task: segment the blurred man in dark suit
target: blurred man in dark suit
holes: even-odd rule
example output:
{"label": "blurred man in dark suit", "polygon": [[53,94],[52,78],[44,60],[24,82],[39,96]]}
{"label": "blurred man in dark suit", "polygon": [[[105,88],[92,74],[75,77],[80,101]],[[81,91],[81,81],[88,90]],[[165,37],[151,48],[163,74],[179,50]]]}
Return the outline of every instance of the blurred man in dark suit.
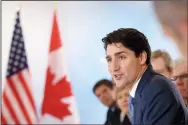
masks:
{"label": "blurred man in dark suit", "polygon": [[[185,60],[188,61],[188,1],[186,0],[179,0],[175,1],[171,0],[167,1],[156,1],[158,0],[154,1],[154,8],[160,22],[162,26],[162,28],[165,34],[175,40],[176,44],[177,45]],[[187,116],[186,118],[188,123],[188,108],[187,110]]]}
{"label": "blurred man in dark suit", "polygon": [[129,111],[130,117],[132,124],[149,124],[156,125],[185,124],[185,105],[181,96],[179,92],[174,83],[173,83],[168,79],[160,74],[153,71],[150,61],[151,55],[151,50],[147,39],[144,34],[135,29],[131,28],[121,28],[110,33],[105,37],[101,40],[104,42],[104,47],[106,51],[106,57],[108,64],[108,69],[115,82],[117,88],[123,85],[127,85],[131,84],[129,100]]}
{"label": "blurred man in dark suit", "polygon": [[177,60],[175,66],[172,80],[176,83],[176,85],[178,88],[182,96],[187,107],[188,107],[188,64],[187,64],[188,62],[185,61],[180,59],[181,60]]}
{"label": "blurred man in dark suit", "polygon": [[156,1],[158,0],[154,1],[154,5],[155,11],[161,23],[164,33],[174,39],[180,51],[186,60],[187,60],[188,56],[188,18],[188,1],[186,0],[176,0],[160,1]]}
{"label": "blurred man in dark suit", "polygon": [[[113,97],[113,92],[114,86],[111,81],[110,81],[106,79],[103,79],[99,81],[94,85],[93,90],[94,93],[98,98],[101,102],[102,103],[106,106],[110,108],[108,109],[107,114],[107,118],[105,124],[106,125],[121,125],[120,119],[120,115],[121,111],[120,110],[116,104],[116,100]],[[128,122],[130,121],[128,119],[124,119]]]}

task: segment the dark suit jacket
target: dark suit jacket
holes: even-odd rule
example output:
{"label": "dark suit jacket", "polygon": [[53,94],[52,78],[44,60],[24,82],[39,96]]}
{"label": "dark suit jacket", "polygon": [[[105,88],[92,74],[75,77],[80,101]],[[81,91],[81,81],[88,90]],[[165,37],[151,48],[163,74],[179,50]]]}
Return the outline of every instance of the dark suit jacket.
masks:
{"label": "dark suit jacket", "polygon": [[157,73],[152,70],[152,66],[148,66],[147,70],[145,72],[140,80],[135,94],[134,113],[134,124],[139,124],[166,125],[170,125],[174,124],[178,125],[181,124],[185,124],[185,105],[181,96],[174,83],[173,83],[165,77]]}
{"label": "dark suit jacket", "polygon": [[105,125],[131,125],[131,124],[127,116],[125,117],[123,122],[121,124],[120,120],[120,116],[121,112],[119,108],[115,105],[111,106],[108,110],[107,115],[107,119],[105,123]]}
{"label": "dark suit jacket", "polygon": [[124,119],[122,123],[119,124],[122,125],[131,125],[131,123],[127,115],[124,117]]}

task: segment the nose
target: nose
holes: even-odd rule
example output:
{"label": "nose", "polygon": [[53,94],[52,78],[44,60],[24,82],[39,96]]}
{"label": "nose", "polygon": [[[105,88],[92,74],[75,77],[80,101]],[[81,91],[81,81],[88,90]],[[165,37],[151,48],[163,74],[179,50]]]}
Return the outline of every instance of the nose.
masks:
{"label": "nose", "polygon": [[115,59],[113,62],[112,60],[111,69],[113,72],[114,72],[119,70],[120,68],[119,64]]}
{"label": "nose", "polygon": [[177,86],[179,86],[183,84],[181,79],[179,78],[177,78],[176,83]]}

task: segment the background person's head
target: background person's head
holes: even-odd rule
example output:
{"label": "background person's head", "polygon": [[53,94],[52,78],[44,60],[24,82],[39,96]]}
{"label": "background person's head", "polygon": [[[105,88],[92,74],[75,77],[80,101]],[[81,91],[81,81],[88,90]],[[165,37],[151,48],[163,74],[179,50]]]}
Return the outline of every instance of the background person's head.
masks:
{"label": "background person's head", "polygon": [[171,0],[167,1],[154,1],[154,7],[160,21],[162,25],[163,30],[165,33],[166,34],[175,40],[177,45],[179,48],[182,54],[187,60],[187,49],[188,43],[187,39],[188,33],[188,11],[187,13],[188,8],[188,4],[187,0],[178,0],[176,1]]}
{"label": "background person's head", "polygon": [[172,77],[173,69],[173,61],[169,54],[165,51],[163,50],[155,50],[157,51],[153,51],[151,55],[151,63],[154,70],[159,73],[167,77],[167,78],[171,78]]}
{"label": "background person's head", "polygon": [[130,83],[127,87],[127,85],[123,85],[120,87],[116,88],[116,100],[117,104],[121,110],[124,114],[128,114],[128,105],[129,91],[131,86],[129,85],[131,85]]}
{"label": "background person's head", "polygon": [[116,86],[119,87],[124,84],[132,83],[133,84],[140,76],[143,71],[150,63],[151,50],[147,39],[144,34],[135,29],[131,28],[121,28],[110,33],[105,37],[101,40],[104,42],[104,47],[106,51],[106,57],[108,65],[108,69],[115,82]]}
{"label": "background person's head", "polygon": [[108,107],[112,106],[115,102],[115,101],[113,97],[113,87],[114,87],[111,81],[106,79],[101,79],[103,80],[100,80],[94,85],[93,90],[94,93],[98,98],[101,102],[102,103],[106,106]]}
{"label": "background person's head", "polygon": [[112,95],[114,100],[116,100],[116,91],[115,82],[112,77],[113,90]]}
{"label": "background person's head", "polygon": [[186,104],[188,104],[188,62],[185,61],[181,59],[180,59],[178,60],[177,60],[175,64],[173,76],[173,80],[176,84],[176,85],[180,92]]}

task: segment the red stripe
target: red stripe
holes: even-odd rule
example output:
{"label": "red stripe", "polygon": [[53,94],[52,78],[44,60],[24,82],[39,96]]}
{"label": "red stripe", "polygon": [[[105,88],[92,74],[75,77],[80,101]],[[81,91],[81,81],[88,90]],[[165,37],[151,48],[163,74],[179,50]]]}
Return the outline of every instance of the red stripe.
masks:
{"label": "red stripe", "polygon": [[[9,85],[12,90],[13,93],[15,97],[18,102],[19,106],[20,104],[21,111],[24,115],[24,116],[26,119],[27,123],[31,124],[31,121],[25,107],[23,103],[24,100],[21,99],[17,91],[16,86],[17,83],[14,83],[11,78],[11,77],[7,80],[9,84]],[[21,84],[23,84],[22,82]]]}
{"label": "red stripe", "polygon": [[[4,94],[3,97],[3,101],[5,106],[6,104],[8,111],[9,109],[10,114],[12,117],[12,118],[15,122],[15,124],[20,124],[18,119],[15,113],[15,112],[10,104],[11,102],[10,103],[5,93],[3,93]],[[11,100],[11,99],[10,98],[10,100]]]}
{"label": "red stripe", "polygon": [[2,113],[1,115],[1,124],[8,124],[6,120],[3,115]]}
{"label": "red stripe", "polygon": [[[28,98],[28,97],[33,109],[33,111],[35,111],[35,115],[36,115],[36,108],[35,108],[34,99],[33,99],[31,92],[28,87],[29,87],[28,85],[31,83],[26,83],[25,79],[24,78],[22,75],[24,74],[18,73],[18,77],[19,79],[23,83],[22,85],[23,85],[24,88]],[[28,71],[28,70],[27,70]],[[24,75],[25,75],[25,74]]]}

